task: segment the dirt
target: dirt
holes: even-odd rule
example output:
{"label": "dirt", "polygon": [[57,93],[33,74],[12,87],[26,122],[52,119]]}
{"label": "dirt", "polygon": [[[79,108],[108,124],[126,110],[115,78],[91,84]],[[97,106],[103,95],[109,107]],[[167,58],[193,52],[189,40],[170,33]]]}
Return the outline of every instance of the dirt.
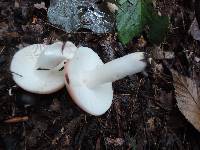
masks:
{"label": "dirt", "polygon": [[[192,38],[188,33],[189,28],[195,16],[194,9],[196,6],[193,1],[181,0],[157,0],[155,4],[156,10],[162,14],[170,17],[170,30],[165,41],[159,46],[151,45],[146,38],[145,34],[141,37],[135,38],[126,46],[120,44],[115,33],[101,34],[80,32],[74,33],[67,33],[60,28],[53,25],[48,22],[46,10],[34,8],[34,4],[39,3],[41,0],[28,1],[22,0],[10,1],[0,0],[0,109],[0,149],[4,150],[17,150],[25,149],[29,150],[38,149],[94,149],[98,150],[103,149],[141,149],[186,150],[196,150],[200,149],[200,134],[184,117],[177,108],[172,77],[170,69],[174,69],[186,76],[192,77],[199,81],[200,77],[200,67],[199,62],[195,61],[194,57],[200,57],[200,43]],[[135,51],[145,51],[149,57],[153,58],[152,62],[148,67],[145,74],[139,74],[127,77],[113,83],[114,95],[113,103],[111,107],[104,115],[97,117],[89,115],[78,108],[68,94],[65,88],[56,93],[49,95],[39,95],[26,92],[16,85],[12,79],[12,74],[9,70],[10,63],[13,56],[19,49],[31,44],[38,43],[52,43],[56,40],[71,41],[78,45],[91,47],[97,52],[104,62],[106,62]],[[160,53],[171,52],[172,56],[169,60]],[[45,0],[46,7],[49,7],[49,1]],[[198,12],[195,17],[199,18]]]}

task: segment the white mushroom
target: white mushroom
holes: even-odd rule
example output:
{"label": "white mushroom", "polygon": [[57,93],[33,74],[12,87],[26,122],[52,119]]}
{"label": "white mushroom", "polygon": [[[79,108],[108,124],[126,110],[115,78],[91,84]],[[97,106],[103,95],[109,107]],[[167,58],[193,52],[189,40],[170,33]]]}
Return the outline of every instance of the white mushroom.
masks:
{"label": "white mushroom", "polygon": [[[18,51],[14,56],[11,63],[10,69],[13,75],[13,78],[16,83],[23,89],[33,93],[43,94],[47,94],[55,92],[64,87],[64,77],[63,71],[59,71],[59,69],[53,69],[59,66],[57,65],[63,64],[60,66],[64,65],[63,61],[69,58],[73,57],[72,53],[70,49],[71,43],[68,43],[63,49],[62,47],[63,43],[62,42],[58,42],[51,45],[39,44],[35,44],[24,48]],[[74,50],[73,52],[77,49]]]}
{"label": "white mushroom", "polygon": [[144,52],[139,52],[133,53],[104,64],[100,58],[92,49],[85,47],[79,47],[75,55],[69,62],[65,64],[65,80],[67,88],[71,96],[77,105],[85,111],[90,114],[98,116],[106,112],[110,108],[112,101],[113,97],[112,82],[113,82],[126,76],[134,74],[140,72],[144,70],[146,66],[146,62],[144,60]]}

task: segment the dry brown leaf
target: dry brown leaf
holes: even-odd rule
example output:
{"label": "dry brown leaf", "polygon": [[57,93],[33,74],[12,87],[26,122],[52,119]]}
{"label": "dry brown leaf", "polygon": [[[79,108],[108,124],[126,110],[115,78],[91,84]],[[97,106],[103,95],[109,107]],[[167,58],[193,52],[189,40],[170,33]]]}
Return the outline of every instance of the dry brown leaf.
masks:
{"label": "dry brown leaf", "polygon": [[175,71],[172,70],[172,72],[174,83],[176,97],[177,103],[179,109],[183,114],[188,121],[199,131],[200,131],[200,88],[198,87],[197,86],[196,82],[187,77],[185,77],[181,75]]}
{"label": "dry brown leaf", "polygon": [[147,126],[148,125],[150,130],[153,131],[155,128],[155,120],[156,122],[155,117],[151,117],[153,118],[149,118],[147,122]]}

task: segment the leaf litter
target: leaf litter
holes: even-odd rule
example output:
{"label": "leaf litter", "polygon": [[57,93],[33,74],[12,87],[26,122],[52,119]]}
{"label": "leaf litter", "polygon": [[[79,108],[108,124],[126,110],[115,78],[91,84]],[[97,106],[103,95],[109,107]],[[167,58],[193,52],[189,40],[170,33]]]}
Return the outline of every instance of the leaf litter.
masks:
{"label": "leaf litter", "polygon": [[199,131],[200,131],[200,89],[197,85],[195,81],[176,72],[177,71],[172,70],[172,72],[174,83],[177,105],[179,109],[188,121]]}

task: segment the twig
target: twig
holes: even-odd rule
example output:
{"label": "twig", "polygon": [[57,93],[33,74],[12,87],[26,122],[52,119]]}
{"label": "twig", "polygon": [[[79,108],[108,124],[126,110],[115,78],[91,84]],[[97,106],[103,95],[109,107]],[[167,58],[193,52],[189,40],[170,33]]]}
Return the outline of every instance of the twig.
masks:
{"label": "twig", "polygon": [[2,54],[5,48],[5,47],[4,45],[0,52],[0,56]]}
{"label": "twig", "polygon": [[20,117],[16,116],[14,117],[13,117],[4,121],[4,123],[15,123],[24,122],[28,120],[30,118],[28,116],[24,116]]}

